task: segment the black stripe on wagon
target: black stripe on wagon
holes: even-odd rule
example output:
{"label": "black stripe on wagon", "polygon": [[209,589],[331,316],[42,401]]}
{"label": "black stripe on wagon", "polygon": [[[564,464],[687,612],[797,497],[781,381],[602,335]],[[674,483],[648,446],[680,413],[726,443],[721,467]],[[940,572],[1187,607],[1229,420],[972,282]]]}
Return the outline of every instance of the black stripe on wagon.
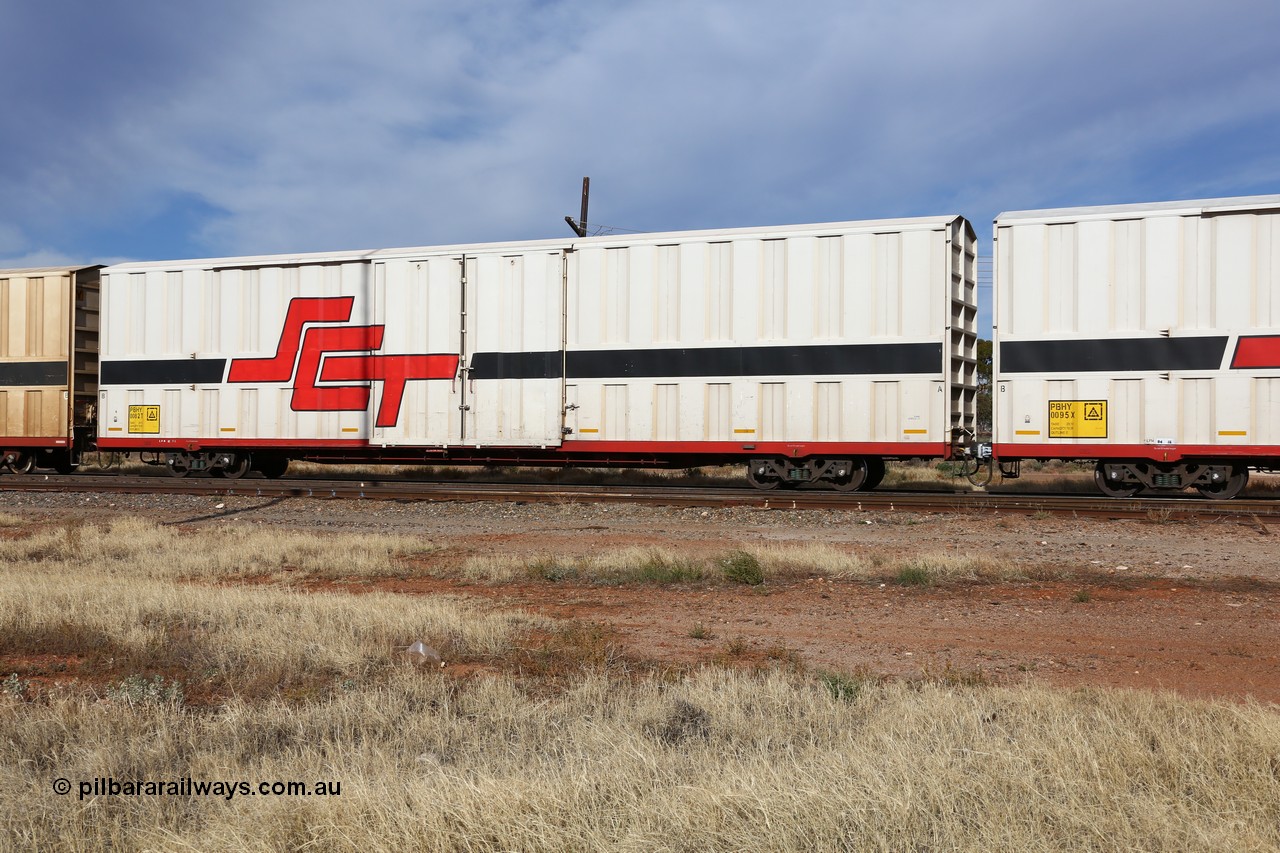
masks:
{"label": "black stripe on wagon", "polygon": [[[630,350],[569,351],[564,355],[568,379],[718,377],[745,376],[798,375],[940,374],[942,370],[942,343],[928,343],[677,348]],[[476,353],[471,363],[473,379],[531,378],[560,378],[560,352],[552,351],[532,353]]]}
{"label": "black stripe on wagon", "polygon": [[31,362],[0,362],[0,387],[67,385],[68,380],[68,367],[65,361],[50,362],[46,361],[35,361]]}
{"label": "black stripe on wagon", "polygon": [[211,384],[222,383],[225,373],[226,359],[170,359],[166,360],[140,360],[102,361],[100,369],[100,385],[152,385]]}
{"label": "black stripe on wagon", "polygon": [[1217,370],[1221,367],[1228,338],[1224,336],[1201,336],[1178,338],[1147,338],[1001,342],[1000,373],[1063,373],[1106,372]]}
{"label": "black stripe on wagon", "polygon": [[563,353],[557,349],[556,351],[511,353],[495,352],[474,353],[470,365],[470,379],[538,379],[561,378]]}

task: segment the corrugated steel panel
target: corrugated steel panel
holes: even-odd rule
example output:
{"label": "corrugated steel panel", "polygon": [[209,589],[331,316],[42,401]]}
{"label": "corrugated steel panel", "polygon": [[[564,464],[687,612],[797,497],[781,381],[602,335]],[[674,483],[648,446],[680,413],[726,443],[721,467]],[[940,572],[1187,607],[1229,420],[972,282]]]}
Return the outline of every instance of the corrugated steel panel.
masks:
{"label": "corrugated steel panel", "polygon": [[[1010,456],[1022,444],[1038,455],[1088,455],[1088,450],[1117,445],[1137,448],[1135,456],[1176,458],[1185,449],[1278,444],[1269,423],[1255,414],[1270,408],[1269,382],[1280,376],[1280,311],[1280,196],[1253,197],[1001,214],[996,220],[995,328],[996,440]],[[1082,420],[1085,409],[1054,404],[1099,402],[1089,425]]]}
{"label": "corrugated steel panel", "polygon": [[[976,399],[976,252],[972,230],[960,219],[932,219],[883,224],[857,223],[758,233],[689,235],[669,244],[656,237],[625,247],[579,244],[569,258],[567,349],[577,396],[575,439],[642,441],[655,435],[650,405],[632,411],[625,437],[607,427],[601,388],[623,375],[641,399],[653,399],[658,384],[680,385],[679,441],[895,442],[938,445],[950,441],[951,429],[973,429]],[[859,365],[855,348],[887,352],[895,345],[935,347],[925,369],[889,358],[883,364]],[[874,424],[873,379],[911,387],[888,427]],[[601,366],[599,377],[574,377],[571,366],[577,353]],[[810,370],[788,367],[796,358],[812,366]],[[727,408],[732,423],[721,422]]]}
{"label": "corrugated steel panel", "polygon": [[[467,283],[467,341],[466,426],[462,444],[548,447],[559,445],[563,436],[564,253],[541,248],[526,252],[504,252],[477,255]],[[484,361],[499,353],[518,355],[525,353],[541,354],[542,374],[495,379],[485,369]]]}
{"label": "corrugated steel panel", "polygon": [[90,404],[96,388],[98,315],[96,266],[27,268],[0,271],[0,439],[9,439],[17,445],[64,447],[70,445],[73,422],[91,417],[81,397],[87,394]]}

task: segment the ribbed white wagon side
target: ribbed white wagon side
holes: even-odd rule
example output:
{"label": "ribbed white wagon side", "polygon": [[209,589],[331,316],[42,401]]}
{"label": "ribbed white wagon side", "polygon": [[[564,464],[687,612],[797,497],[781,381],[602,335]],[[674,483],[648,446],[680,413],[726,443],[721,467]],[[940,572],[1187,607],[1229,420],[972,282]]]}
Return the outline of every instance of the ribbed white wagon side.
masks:
{"label": "ribbed white wagon side", "polygon": [[1123,497],[1140,491],[1194,487],[1209,497],[1231,498],[1245,485],[1250,467],[1275,468],[1280,461],[1280,195],[1149,204],[1004,213],[995,220],[994,453],[1011,472],[1022,458],[1097,459],[1096,480],[1104,493]]}
{"label": "ribbed white wagon side", "polygon": [[235,477],[253,469],[277,475],[290,460],[686,466],[744,461],[760,488],[822,480],[848,490],[878,483],[885,458],[948,457],[971,438],[975,411],[975,241],[964,218],[947,217],[324,254],[128,264],[103,269],[103,340],[98,443],[104,448],[147,452],[179,474],[200,468]]}

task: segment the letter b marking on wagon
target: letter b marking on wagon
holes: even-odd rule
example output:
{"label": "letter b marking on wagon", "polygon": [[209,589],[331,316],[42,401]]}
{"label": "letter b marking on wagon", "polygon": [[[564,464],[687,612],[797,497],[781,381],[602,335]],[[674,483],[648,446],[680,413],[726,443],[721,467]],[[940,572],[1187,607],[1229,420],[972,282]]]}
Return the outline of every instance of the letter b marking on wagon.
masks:
{"label": "letter b marking on wagon", "polygon": [[[455,354],[381,354],[385,325],[336,325],[350,320],[355,297],[342,297],[302,297],[291,299],[274,357],[232,359],[228,375],[228,383],[292,383],[291,408],[295,411],[362,411],[368,409],[374,381],[382,383],[382,396],[375,423],[377,427],[394,427],[398,420],[406,384],[414,380],[454,379],[460,357]],[[321,384],[317,383],[355,383],[359,384]]]}

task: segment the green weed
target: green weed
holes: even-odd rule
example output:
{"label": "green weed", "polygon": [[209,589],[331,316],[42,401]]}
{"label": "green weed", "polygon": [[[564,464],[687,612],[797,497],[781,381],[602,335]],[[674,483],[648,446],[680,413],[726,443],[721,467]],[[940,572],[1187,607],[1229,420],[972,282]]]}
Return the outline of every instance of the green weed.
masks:
{"label": "green weed", "polygon": [[730,581],[754,586],[763,583],[763,571],[759,561],[753,554],[740,550],[736,550],[722,558],[720,562],[725,578]]}

